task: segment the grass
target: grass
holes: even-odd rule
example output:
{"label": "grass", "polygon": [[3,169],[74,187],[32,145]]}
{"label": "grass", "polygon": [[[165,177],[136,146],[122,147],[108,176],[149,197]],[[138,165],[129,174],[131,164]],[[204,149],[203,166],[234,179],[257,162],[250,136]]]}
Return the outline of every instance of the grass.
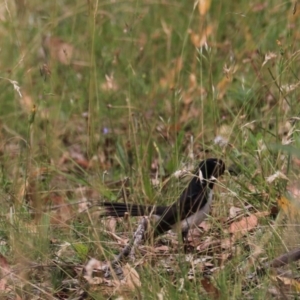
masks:
{"label": "grass", "polygon": [[[298,122],[299,114],[298,68],[299,9],[290,2],[265,1],[237,2],[213,1],[209,10],[201,16],[197,4],[182,1],[163,2],[143,1],[56,1],[41,3],[35,0],[22,6],[23,1],[2,2],[0,13],[1,56],[0,163],[0,189],[2,213],[0,230],[3,279],[6,269],[23,271],[5,285],[11,288],[1,290],[3,297],[16,294],[25,299],[63,299],[76,299],[64,286],[66,279],[77,278],[76,291],[85,291],[86,299],[106,299],[115,292],[104,284],[88,286],[80,277],[76,267],[85,265],[91,256],[104,261],[119,252],[120,245],[105,229],[95,212],[79,213],[81,206],[78,202],[92,199],[116,201],[126,189],[130,201],[144,203],[172,203],[184,186],[181,180],[167,179],[173,172],[187,165],[194,165],[204,157],[220,157],[240,170],[237,176],[224,176],[217,191],[210,223],[214,229],[199,238],[199,244],[211,236],[224,242],[228,237],[221,219],[228,217],[231,206],[243,208],[250,203],[256,211],[265,212],[275,205],[277,196],[285,192],[287,183],[283,178],[268,184],[267,178],[279,170],[289,178],[289,185],[297,190],[299,146]],[[169,298],[234,299],[246,298],[261,299],[270,297],[269,285],[277,286],[272,275],[261,278],[255,286],[247,282],[247,275],[263,258],[269,261],[291,248],[291,234],[295,248],[299,243],[299,238],[294,219],[279,217],[274,221],[268,216],[260,219],[256,230],[239,239],[232,248],[216,249],[205,254],[211,259],[195,267],[193,276],[189,277],[191,265],[173,242],[166,253],[154,257],[148,253],[135,268],[140,276],[140,287],[116,290],[116,295],[131,298]],[[129,220],[133,222],[117,224],[116,233],[123,241],[135,230],[136,220]],[[241,274],[236,272],[252,256],[256,247],[264,249]],[[202,283],[204,265],[209,269],[217,268],[209,274],[209,284]],[[226,146],[214,143],[217,136],[229,141]],[[121,183],[107,184],[130,177],[125,189]],[[207,29],[207,42],[196,48]],[[16,81],[21,88],[21,98],[12,81]],[[194,260],[203,256],[194,250]],[[154,187],[152,181],[156,173],[158,182]],[[163,265],[173,266],[169,273]]]}

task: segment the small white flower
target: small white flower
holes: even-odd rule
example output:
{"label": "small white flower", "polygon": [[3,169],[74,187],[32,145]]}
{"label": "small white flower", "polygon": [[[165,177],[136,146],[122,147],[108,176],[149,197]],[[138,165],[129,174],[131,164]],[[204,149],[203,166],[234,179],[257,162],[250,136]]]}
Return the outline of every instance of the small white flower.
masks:
{"label": "small white flower", "polygon": [[214,140],[214,144],[221,146],[219,147],[224,147],[228,145],[228,139],[227,139],[222,136],[218,135],[219,136],[216,136]]}

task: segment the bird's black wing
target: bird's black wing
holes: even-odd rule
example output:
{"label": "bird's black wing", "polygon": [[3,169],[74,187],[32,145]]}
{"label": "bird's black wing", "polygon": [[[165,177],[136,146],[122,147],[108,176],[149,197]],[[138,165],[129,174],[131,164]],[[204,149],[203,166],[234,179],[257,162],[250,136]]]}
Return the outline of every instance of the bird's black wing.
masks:
{"label": "bird's black wing", "polygon": [[173,225],[182,220],[188,217],[202,209],[208,201],[208,194],[210,190],[206,182],[202,181],[198,178],[194,177],[189,185],[182,193],[178,201],[169,207],[165,207],[164,211],[160,211],[160,218],[156,224],[155,234],[156,236],[167,231],[171,229]]}

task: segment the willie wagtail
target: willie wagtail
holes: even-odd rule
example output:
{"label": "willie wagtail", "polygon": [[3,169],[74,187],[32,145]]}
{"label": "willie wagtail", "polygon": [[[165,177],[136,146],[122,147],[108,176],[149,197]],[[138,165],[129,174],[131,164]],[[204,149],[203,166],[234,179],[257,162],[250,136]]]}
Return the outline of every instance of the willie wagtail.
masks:
{"label": "willie wagtail", "polygon": [[132,216],[141,216],[150,215],[154,217],[156,221],[154,227],[154,237],[164,233],[171,229],[175,232],[179,225],[180,227],[183,239],[187,236],[188,230],[200,224],[206,217],[210,210],[213,196],[213,187],[218,177],[224,173],[225,169],[225,164],[221,159],[212,158],[204,160],[200,163],[194,172],[192,179],[187,187],[182,193],[176,202],[169,206],[160,206],[144,205],[124,203],[105,202],[100,205],[105,207],[103,214],[105,216],[124,217],[126,213]]}

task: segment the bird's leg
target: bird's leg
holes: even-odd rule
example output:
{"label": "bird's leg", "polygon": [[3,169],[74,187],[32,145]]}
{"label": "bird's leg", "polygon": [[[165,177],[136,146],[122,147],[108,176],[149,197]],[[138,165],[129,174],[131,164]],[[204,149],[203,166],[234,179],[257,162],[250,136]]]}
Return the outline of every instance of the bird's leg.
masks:
{"label": "bird's leg", "polygon": [[187,242],[188,230],[188,229],[181,232],[182,234],[182,239],[183,243],[186,243]]}
{"label": "bird's leg", "polygon": [[186,230],[185,230],[181,232],[182,236],[183,248],[185,253],[188,252],[189,248],[188,241],[188,235],[189,229],[188,229]]}

